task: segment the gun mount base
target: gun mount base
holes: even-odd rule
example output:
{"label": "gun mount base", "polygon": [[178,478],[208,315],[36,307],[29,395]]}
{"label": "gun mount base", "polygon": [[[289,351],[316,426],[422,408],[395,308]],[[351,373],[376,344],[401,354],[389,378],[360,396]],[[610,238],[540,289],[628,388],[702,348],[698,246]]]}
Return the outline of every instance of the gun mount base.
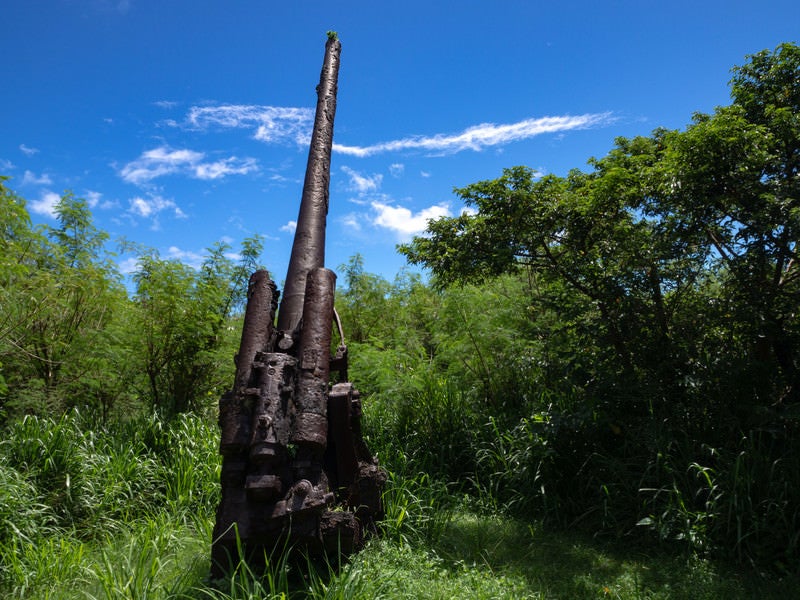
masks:
{"label": "gun mount base", "polygon": [[[276,339],[285,339],[272,329],[278,292],[262,270],[251,277],[235,382],[238,387],[222,396],[219,409],[221,433],[220,451],[223,456],[221,475],[222,497],[218,508],[212,548],[212,577],[220,577],[243,559],[255,565],[285,548],[302,549],[312,556],[332,552],[347,554],[361,548],[366,533],[376,530],[375,522],[383,517],[381,492],[387,476],[369,452],[361,434],[361,399],[351,382],[329,384],[335,274],[323,268],[313,270],[308,276],[302,328],[297,345],[292,347],[296,356],[276,350]],[[253,318],[270,326],[253,326]]]}

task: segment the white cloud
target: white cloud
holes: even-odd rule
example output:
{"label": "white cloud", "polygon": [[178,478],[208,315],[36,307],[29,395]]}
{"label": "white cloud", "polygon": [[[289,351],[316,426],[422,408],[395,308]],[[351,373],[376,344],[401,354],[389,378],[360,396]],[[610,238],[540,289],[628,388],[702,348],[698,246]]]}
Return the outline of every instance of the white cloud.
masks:
{"label": "white cloud", "polygon": [[279,230],[283,232],[292,233],[292,234],[296,231],[297,223],[296,221],[292,220],[286,224],[280,227]]}
{"label": "white cloud", "polygon": [[610,113],[569,116],[545,117],[525,120],[515,123],[498,125],[490,123],[486,123],[471,127],[457,134],[437,134],[433,136],[417,136],[365,146],[348,146],[340,144],[333,144],[334,151],[353,156],[364,157],[385,152],[394,152],[408,150],[419,150],[449,154],[467,150],[479,151],[487,147],[496,146],[530,138],[538,135],[601,126],[609,123],[612,119]]}
{"label": "white cloud", "polygon": [[121,169],[120,174],[125,181],[136,184],[146,183],[155,178],[174,173],[198,163],[203,159],[204,154],[188,150],[172,150],[167,147],[163,146],[142,153],[139,158],[127,164]]}
{"label": "white cloud", "polygon": [[238,159],[236,156],[211,163],[203,163],[199,164],[194,167],[194,176],[199,179],[210,180],[216,179],[233,174],[245,174],[258,170],[257,161],[252,158]]}
{"label": "white cloud", "polygon": [[88,206],[93,209],[98,208],[103,210],[107,210],[113,208],[118,207],[119,203],[115,200],[108,200],[102,201],[102,194],[96,191],[88,190],[83,194],[83,198],[87,201]]}
{"label": "white cloud", "polygon": [[253,138],[268,143],[295,143],[303,145],[309,144],[314,115],[314,111],[309,108],[264,106],[260,105],[221,105],[217,106],[191,107],[187,116],[187,121],[192,127],[203,129],[212,127],[229,128],[241,128],[254,130]]}
{"label": "white cloud", "polygon": [[32,156],[38,153],[40,151],[36,148],[29,147],[24,144],[20,144],[19,148],[22,152],[28,156]]}
{"label": "white cloud", "polygon": [[160,108],[167,110],[177,107],[179,103],[175,101],[163,100],[153,102],[154,105]]}
{"label": "white cloud", "polygon": [[39,200],[33,201],[29,204],[31,212],[56,219],[55,205],[61,200],[61,196],[57,193],[45,191]]}
{"label": "white cloud", "polygon": [[142,217],[148,217],[156,211],[153,205],[153,203],[140,197],[137,197],[130,200],[130,207],[129,212]]}
{"label": "white cloud", "polygon": [[11,161],[4,159],[0,159],[0,170],[5,171],[9,171],[13,169],[14,167],[13,163]]}
{"label": "white cloud", "polygon": [[378,190],[382,181],[382,174],[375,174],[371,177],[362,175],[354,170],[346,166],[342,166],[341,170],[349,176],[350,179],[349,190],[358,192],[360,194],[364,194],[368,192],[373,192]]}
{"label": "white cloud", "polygon": [[342,217],[341,222],[344,226],[346,228],[356,232],[361,231],[361,221],[358,215],[351,213]]}
{"label": "white cloud", "polygon": [[420,176],[424,178],[429,178],[431,177],[431,173],[426,171],[420,171]]}
{"label": "white cloud", "polygon": [[130,199],[128,212],[136,216],[155,219],[161,213],[165,211],[169,211],[177,218],[185,218],[185,214],[176,204],[173,200],[168,199],[155,195],[148,198],[136,197]]}
{"label": "white cloud", "polygon": [[22,181],[22,185],[52,185],[52,181],[49,175],[45,173],[38,177],[32,172],[27,169],[24,173]]}
{"label": "white cloud", "polygon": [[133,273],[138,270],[139,264],[139,259],[135,257],[130,257],[123,260],[118,263],[118,267],[120,272],[125,275]]}
{"label": "white cloud", "polygon": [[217,179],[232,174],[245,174],[258,170],[257,161],[252,158],[239,159],[235,156],[212,162],[204,162],[205,154],[187,149],[172,149],[166,146],[161,146],[142,153],[139,158],[124,165],[118,173],[125,181],[139,185],[144,185],[156,178],[177,173],[183,174],[199,179]]}
{"label": "white cloud", "polygon": [[443,204],[430,206],[416,213],[405,207],[392,206],[376,201],[370,204],[375,212],[372,222],[376,226],[391,230],[403,238],[407,238],[415,234],[423,232],[426,228],[428,220],[451,215],[449,208]]}
{"label": "white cloud", "polygon": [[85,198],[89,207],[93,208],[97,207],[100,201],[102,194],[98,192],[89,190],[84,195]]}
{"label": "white cloud", "polygon": [[404,171],[404,164],[400,163],[394,163],[389,166],[389,171],[392,177],[398,178],[403,175]]}
{"label": "white cloud", "polygon": [[[166,259],[178,261],[196,270],[201,267],[204,259],[203,253],[196,252],[189,250],[184,250],[176,246],[170,246],[167,250],[165,254]],[[136,271],[139,267],[139,257],[130,257],[123,260],[118,263],[119,269],[123,274],[130,274]]]}
{"label": "white cloud", "polygon": [[167,258],[170,259],[179,261],[187,265],[196,270],[200,268],[204,259],[203,254],[187,250],[183,250],[175,246],[170,246],[167,251]]}

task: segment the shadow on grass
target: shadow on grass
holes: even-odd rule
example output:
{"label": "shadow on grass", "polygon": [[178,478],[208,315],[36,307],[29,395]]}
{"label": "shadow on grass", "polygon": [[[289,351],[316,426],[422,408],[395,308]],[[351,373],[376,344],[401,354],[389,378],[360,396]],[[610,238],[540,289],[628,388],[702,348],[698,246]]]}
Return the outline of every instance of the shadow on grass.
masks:
{"label": "shadow on grass", "polygon": [[552,531],[517,520],[494,516],[481,516],[459,513],[451,521],[431,549],[455,570],[465,566],[525,579],[531,595],[550,598],[642,598],[687,599],[790,598],[800,589],[800,580],[796,577],[781,580],[765,578],[751,572],[738,572],[732,567],[716,564],[693,556],[677,555],[660,550],[606,543],[575,533],[560,531]]}

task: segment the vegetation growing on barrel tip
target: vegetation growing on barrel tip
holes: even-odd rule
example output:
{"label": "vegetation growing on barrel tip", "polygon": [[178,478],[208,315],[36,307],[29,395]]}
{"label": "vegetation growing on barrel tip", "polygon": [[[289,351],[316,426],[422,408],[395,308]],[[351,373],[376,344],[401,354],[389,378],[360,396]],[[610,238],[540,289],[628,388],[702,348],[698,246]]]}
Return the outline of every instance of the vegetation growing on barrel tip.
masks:
{"label": "vegetation growing on barrel tip", "polygon": [[210,537],[220,488],[216,401],[231,383],[247,276],[258,267],[261,241],[247,239],[234,262],[223,243],[209,248],[199,271],[140,247],[132,292],[126,290],[85,201],[66,193],[58,206],[58,224],[35,227],[9,179],[0,188],[0,417],[0,589],[5,597],[54,598],[460,597],[784,597],[797,588],[800,530],[798,401],[800,393],[800,279],[798,268],[800,136],[800,47],[786,44],[753,56],[733,71],[730,103],[676,131],[657,129],[650,136],[616,140],[607,155],[563,177],[537,177],[527,167],[509,167],[494,180],[475,182],[456,191],[475,212],[430,222],[427,235],[400,247],[411,263],[428,267],[431,279],[403,270],[392,282],[366,271],[360,255],[341,266],[337,304],[348,338],[352,378],[365,394],[365,437],[390,474],[382,533],[346,565],[274,561],[260,574],[240,563],[223,581],[208,581]]}

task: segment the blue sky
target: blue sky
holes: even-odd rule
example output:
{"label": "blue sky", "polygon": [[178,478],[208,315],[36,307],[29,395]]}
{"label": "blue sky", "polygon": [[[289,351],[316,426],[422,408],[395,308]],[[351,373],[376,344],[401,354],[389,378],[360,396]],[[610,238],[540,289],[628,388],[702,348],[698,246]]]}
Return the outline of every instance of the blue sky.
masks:
{"label": "blue sky", "polygon": [[[337,30],[343,45],[332,166],[326,265],[335,269],[358,251],[364,256],[366,269],[391,279],[404,264],[394,247],[423,229],[427,218],[457,214],[463,208],[451,190],[479,180],[498,177],[505,166],[524,165],[560,175],[610,151],[616,136],[648,135],[655,127],[684,128],[695,111],[707,112],[727,103],[730,68],[745,61],[745,56],[787,41],[800,42],[800,8],[795,0],[659,1],[407,1],[271,2],[264,0],[7,0],[4,4],[0,54],[5,57],[0,98],[0,174],[11,176],[10,187],[25,198],[36,222],[52,222],[52,202],[66,189],[90,201],[97,226],[111,234],[157,249],[163,255],[196,265],[205,248],[220,240],[237,247],[242,238],[257,233],[266,237],[262,261],[280,283],[285,274],[301,193],[326,31]],[[132,269],[131,256],[119,255],[121,269]]]}

